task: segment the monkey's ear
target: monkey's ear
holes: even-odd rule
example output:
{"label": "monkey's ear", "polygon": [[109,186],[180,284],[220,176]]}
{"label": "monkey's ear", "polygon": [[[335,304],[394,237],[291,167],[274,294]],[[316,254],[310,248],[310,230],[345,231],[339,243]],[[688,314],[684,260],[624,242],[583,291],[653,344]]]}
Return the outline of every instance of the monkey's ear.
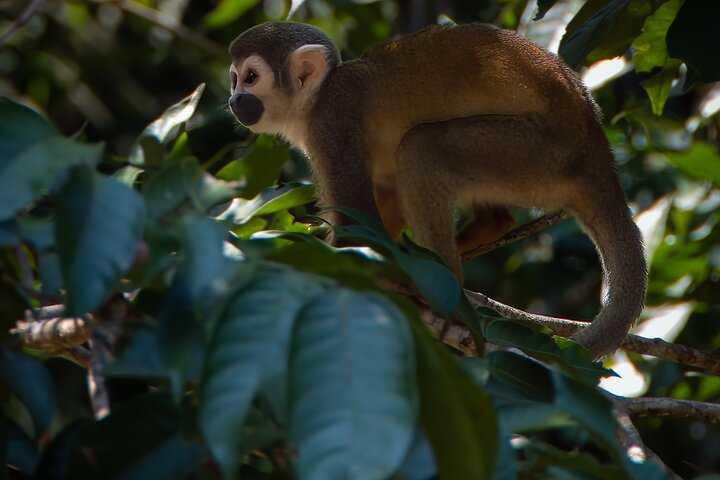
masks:
{"label": "monkey's ear", "polygon": [[297,86],[300,90],[304,90],[308,89],[313,90],[321,84],[327,75],[330,69],[328,64],[326,55],[327,49],[324,45],[311,44],[302,46],[290,54],[290,66]]}

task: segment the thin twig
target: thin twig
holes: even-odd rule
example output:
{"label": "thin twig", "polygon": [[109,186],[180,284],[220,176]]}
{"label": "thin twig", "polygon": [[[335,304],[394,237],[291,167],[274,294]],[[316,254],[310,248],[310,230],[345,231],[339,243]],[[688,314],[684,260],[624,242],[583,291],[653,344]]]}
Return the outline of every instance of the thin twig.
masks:
{"label": "thin twig", "polygon": [[2,46],[11,36],[31,19],[44,4],[48,0],[34,0],[21,14],[0,37],[0,46]]}
{"label": "thin twig", "polygon": [[[625,350],[644,355],[649,355],[702,369],[708,373],[720,376],[720,352],[708,352],[682,345],[670,343],[658,338],[652,339],[630,334],[626,337],[621,346]],[[492,299],[481,293],[465,290],[472,303],[490,308],[505,318],[527,321],[548,327],[557,335],[567,338],[571,336],[580,329],[587,327],[591,323],[582,321],[565,319],[529,313],[504,304]]]}
{"label": "thin twig", "polygon": [[567,218],[567,214],[561,211],[554,213],[545,215],[529,223],[516,228],[512,230],[498,240],[494,242],[480,246],[470,251],[463,253],[462,258],[466,260],[477,256],[482,255],[520,240],[543,230]]}
{"label": "thin twig", "polygon": [[645,397],[643,398],[627,398],[617,397],[629,415],[633,417],[662,417],[689,418],[700,422],[720,425],[720,405],[712,403],[703,402],[670,398]]}
{"label": "thin twig", "polygon": [[682,478],[666,465],[659,456],[645,445],[638,430],[632,422],[627,408],[628,404],[625,400],[630,400],[607,393],[606,395],[613,401],[613,412],[617,420],[619,426],[618,435],[618,441],[625,449],[628,456],[634,462],[640,462],[651,461],[661,467],[665,471],[667,480],[682,480]]}

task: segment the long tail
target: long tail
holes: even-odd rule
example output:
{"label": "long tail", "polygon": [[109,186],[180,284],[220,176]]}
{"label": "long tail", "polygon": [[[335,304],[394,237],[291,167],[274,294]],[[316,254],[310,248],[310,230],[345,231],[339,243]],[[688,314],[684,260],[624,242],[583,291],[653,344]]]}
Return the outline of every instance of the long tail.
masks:
{"label": "long tail", "polygon": [[641,233],[633,221],[619,186],[614,180],[608,194],[596,199],[594,207],[587,204],[573,212],[595,244],[603,267],[606,295],[602,309],[590,325],[574,335],[571,339],[583,345],[591,351],[597,359],[613,354],[618,348],[626,336],[629,329],[642,312],[647,284],[648,271],[644,253]]}

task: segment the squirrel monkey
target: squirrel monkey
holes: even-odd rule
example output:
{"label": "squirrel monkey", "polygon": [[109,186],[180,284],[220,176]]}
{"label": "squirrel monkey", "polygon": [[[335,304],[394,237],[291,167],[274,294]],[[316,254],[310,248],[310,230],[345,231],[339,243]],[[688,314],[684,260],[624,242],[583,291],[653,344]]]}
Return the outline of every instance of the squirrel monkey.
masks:
{"label": "squirrel monkey", "polygon": [[[398,236],[405,226],[412,228],[417,242],[436,251],[462,280],[459,252],[500,237],[513,225],[505,205],[567,211],[574,215],[597,247],[608,288],[605,304],[591,325],[571,337],[600,358],[615,352],[642,310],[648,274],[640,232],[634,224],[619,184],[612,155],[601,125],[599,109],[574,72],[558,58],[512,32],[489,25],[433,26],[407,37],[383,43],[355,60],[342,63],[337,49],[327,35],[315,27],[295,22],[270,22],[249,29],[236,38],[230,46],[231,110],[240,122],[254,132],[280,135],[306,153],[319,184],[319,198],[326,205],[344,205],[379,217],[391,235]],[[455,240],[453,213],[457,206],[468,206],[476,215],[475,223]],[[342,216],[334,213],[333,221],[342,222]]]}

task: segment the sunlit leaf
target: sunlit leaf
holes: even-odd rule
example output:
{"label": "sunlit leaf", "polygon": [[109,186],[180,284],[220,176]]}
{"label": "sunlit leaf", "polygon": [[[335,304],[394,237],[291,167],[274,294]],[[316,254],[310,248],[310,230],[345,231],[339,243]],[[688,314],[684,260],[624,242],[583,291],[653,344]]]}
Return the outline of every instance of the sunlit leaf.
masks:
{"label": "sunlit leaf", "polygon": [[145,216],[144,205],[139,195],[112,177],[99,177],[89,168],[79,168],[74,171],[66,186],[57,199],[55,210],[56,218],[56,238],[67,296],[67,315],[80,315],[97,308],[117,285],[121,275],[128,270],[134,257],[136,247],[143,231]]}
{"label": "sunlit leaf", "polygon": [[642,34],[637,37],[632,43],[632,48],[635,50],[632,58],[636,71],[641,72],[648,72],[657,67],[664,67],[669,59],[667,52],[667,47],[665,38],[668,30],[685,0],[669,0],[661,5],[655,12],[646,19],[642,29]]}
{"label": "sunlit leaf", "polygon": [[280,174],[282,166],[290,159],[287,146],[268,136],[261,135],[256,139],[251,152],[242,158],[235,160],[221,169],[217,174],[217,178],[228,181],[234,181],[242,179],[247,183],[242,193],[242,198],[251,198],[257,196],[265,189],[275,184]]}
{"label": "sunlit leaf", "polygon": [[173,134],[178,132],[178,128],[186,122],[194,114],[206,84],[201,84],[188,96],[170,107],[156,120],[145,128],[137,140],[131,151],[129,160],[133,165],[154,164],[160,164],[164,159],[164,149],[163,145],[173,138]]}
{"label": "sunlit leaf", "polygon": [[274,213],[281,210],[295,207],[306,204],[312,201],[314,197],[314,186],[312,185],[300,182],[291,182],[281,187],[272,187],[268,188],[251,200],[247,201],[239,199],[235,199],[230,207],[217,217],[219,220],[228,221],[239,224],[247,221],[253,217],[259,215],[264,215]]}
{"label": "sunlit leaf", "polygon": [[339,289],[310,302],[298,318],[293,336],[290,360],[290,407],[289,438],[298,448],[297,472],[300,479],[330,478],[386,480],[399,468],[413,437],[417,411],[417,399],[412,339],[403,315],[390,302],[375,294]]}
{"label": "sunlit leaf", "polygon": [[663,111],[665,103],[669,95],[673,81],[677,74],[679,62],[668,62],[667,66],[660,72],[654,75],[649,79],[641,82],[642,87],[647,93],[651,103],[653,114],[657,115],[661,115]]}

